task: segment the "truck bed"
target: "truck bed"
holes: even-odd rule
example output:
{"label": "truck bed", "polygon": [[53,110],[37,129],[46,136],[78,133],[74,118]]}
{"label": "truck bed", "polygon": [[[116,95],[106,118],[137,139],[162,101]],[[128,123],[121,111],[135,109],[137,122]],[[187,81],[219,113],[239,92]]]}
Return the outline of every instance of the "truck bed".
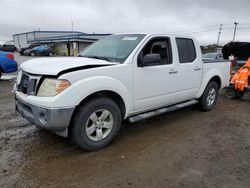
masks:
{"label": "truck bed", "polygon": [[223,80],[221,80],[221,88],[228,86],[230,79],[230,64],[231,62],[227,60],[208,60],[204,61],[203,59],[203,73],[204,75],[209,74],[209,72],[216,69],[220,72],[221,76],[222,79],[223,77]]}

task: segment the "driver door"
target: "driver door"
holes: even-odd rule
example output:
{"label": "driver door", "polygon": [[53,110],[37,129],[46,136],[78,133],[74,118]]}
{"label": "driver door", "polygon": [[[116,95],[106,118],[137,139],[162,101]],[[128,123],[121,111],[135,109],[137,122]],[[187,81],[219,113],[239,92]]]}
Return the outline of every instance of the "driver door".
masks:
{"label": "driver door", "polygon": [[[134,97],[135,111],[142,111],[150,109],[157,107],[169,105],[174,104],[178,100],[178,96],[174,94],[179,90],[175,85],[175,81],[178,80],[178,75],[176,69],[176,64],[173,63],[171,42],[169,37],[154,37],[148,41],[146,45],[142,48],[138,54],[138,58],[134,58],[133,64],[134,82]],[[148,65],[144,64],[142,67],[138,66],[142,62],[145,55],[150,54],[159,54],[161,58],[161,61],[155,64]]]}

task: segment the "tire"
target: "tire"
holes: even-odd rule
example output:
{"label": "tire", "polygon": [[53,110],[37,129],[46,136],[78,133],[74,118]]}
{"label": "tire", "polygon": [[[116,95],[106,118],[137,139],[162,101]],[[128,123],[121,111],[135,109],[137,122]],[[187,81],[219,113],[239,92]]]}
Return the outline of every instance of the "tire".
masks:
{"label": "tire", "polygon": [[0,68],[0,80],[2,76],[2,70]]}
{"label": "tire", "polygon": [[[73,123],[71,127],[71,137],[74,143],[84,150],[91,151],[99,150],[109,145],[118,133],[120,129],[121,125],[121,113],[119,108],[117,104],[112,100],[108,98],[101,97],[99,98],[95,98],[84,104],[79,108],[74,118]],[[100,120],[102,116],[105,119]]]}
{"label": "tire", "polygon": [[218,85],[216,82],[212,81],[207,85],[207,86],[201,98],[200,99],[200,106],[202,111],[209,111],[213,110],[217,102],[219,92]]}
{"label": "tire", "polygon": [[237,91],[236,93],[235,89],[231,88],[227,88],[225,94],[226,98],[230,99],[234,99],[237,98]]}
{"label": "tire", "polygon": [[53,56],[53,53],[52,52],[49,52],[48,56],[51,56],[49,57]]}
{"label": "tire", "polygon": [[34,56],[35,58],[36,54],[35,52],[31,52],[30,54],[33,58]]}

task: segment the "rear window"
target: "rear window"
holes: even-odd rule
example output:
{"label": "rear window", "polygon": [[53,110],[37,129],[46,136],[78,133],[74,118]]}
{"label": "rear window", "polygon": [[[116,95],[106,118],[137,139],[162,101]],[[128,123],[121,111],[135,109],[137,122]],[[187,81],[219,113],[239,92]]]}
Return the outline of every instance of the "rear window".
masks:
{"label": "rear window", "polygon": [[177,47],[178,49],[179,59],[180,63],[189,63],[193,62],[196,58],[196,53],[194,43],[192,39],[182,38],[176,38]]}

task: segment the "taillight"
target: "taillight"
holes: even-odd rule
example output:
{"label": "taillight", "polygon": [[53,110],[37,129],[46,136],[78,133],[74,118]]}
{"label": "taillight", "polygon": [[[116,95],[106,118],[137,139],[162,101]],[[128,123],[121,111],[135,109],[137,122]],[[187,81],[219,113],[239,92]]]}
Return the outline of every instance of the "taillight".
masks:
{"label": "taillight", "polygon": [[7,54],[6,57],[10,59],[13,59],[14,61],[14,57],[13,54]]}

